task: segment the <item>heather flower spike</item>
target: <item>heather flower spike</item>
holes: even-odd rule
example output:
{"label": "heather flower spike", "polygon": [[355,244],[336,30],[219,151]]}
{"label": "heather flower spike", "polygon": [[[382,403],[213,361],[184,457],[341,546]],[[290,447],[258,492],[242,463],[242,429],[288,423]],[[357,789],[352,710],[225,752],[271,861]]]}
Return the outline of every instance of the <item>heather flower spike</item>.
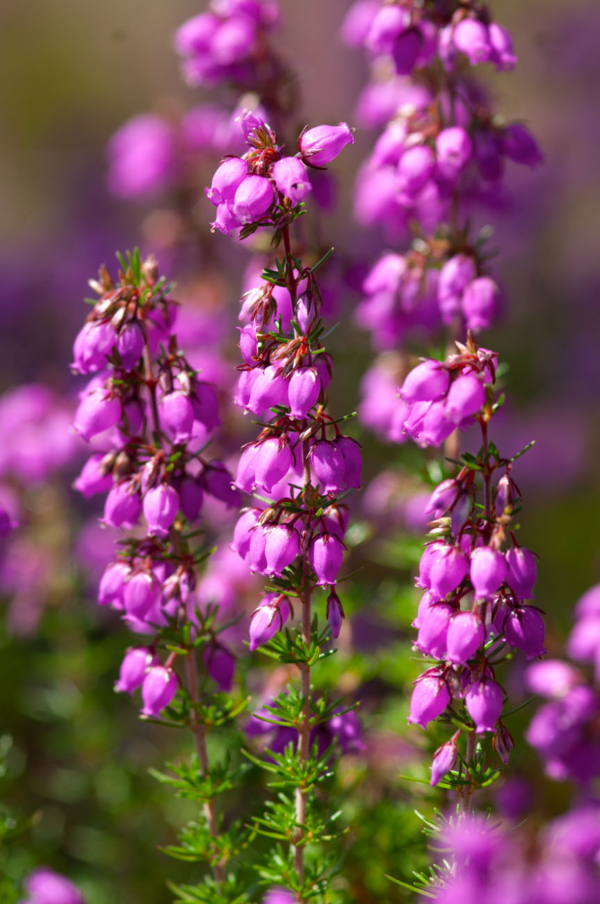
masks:
{"label": "heather flower spike", "polygon": [[[232,476],[221,461],[198,456],[198,437],[207,437],[220,424],[215,390],[200,378],[181,350],[174,330],[176,305],[153,257],[142,260],[137,251],[119,259],[120,273],[115,282],[104,269],[93,284],[99,296],[75,345],[76,370],[92,375],[75,414],[75,429],[88,441],[99,435],[103,452],[93,452],[73,485],[87,497],[105,493],[103,523],[121,532],[117,555],[104,571],[98,591],[98,604],[111,608],[136,635],[145,637],[142,647],[138,639],[125,655],[114,690],[141,697],[142,717],[164,721],[164,710],[174,704],[171,718],[192,730],[203,773],[209,770],[205,736],[211,727],[203,724],[195,706],[199,703],[199,667],[205,669],[213,695],[220,688],[231,690],[237,662],[218,638],[218,599],[200,607],[193,595],[199,580],[198,565],[210,555],[197,528],[206,493],[223,506],[238,506],[240,496],[232,486]],[[227,168],[215,181],[214,191],[230,196],[237,177]],[[203,807],[212,845],[216,832],[216,802],[212,799]],[[224,866],[216,865],[213,874],[223,882]],[[286,567],[281,554],[275,557],[276,567]],[[123,540],[123,533],[136,528],[136,534]],[[46,903],[59,904],[59,892]],[[211,700],[209,689],[203,690],[205,700]]]}
{"label": "heather flower spike", "polygon": [[[361,486],[362,462],[360,444],[341,432],[328,411],[327,392],[333,367],[321,341],[322,297],[315,272],[300,259],[292,226],[310,200],[312,171],[330,164],[355,139],[347,123],[304,129],[298,140],[299,156],[286,156],[274,129],[266,122],[248,121],[245,136],[248,148],[242,158],[227,158],[228,172],[247,170],[230,201],[220,190],[222,163],[207,194],[212,203],[229,204],[242,240],[260,228],[272,230],[275,253],[262,275],[260,284],[248,290],[242,299],[240,346],[242,360],[236,402],[260,418],[261,431],[243,450],[239,460],[235,486],[247,494],[257,493],[257,504],[243,512],[235,525],[232,547],[252,572],[268,575],[272,584],[249,619],[249,650],[263,649],[287,667],[294,663],[300,673],[300,687],[269,701],[269,722],[282,723],[272,750],[284,749],[289,741],[296,741],[294,789],[285,818],[297,827],[291,840],[294,886],[299,900],[305,900],[305,848],[313,844],[302,828],[317,817],[313,791],[297,781],[297,776],[314,767],[312,711],[318,703],[311,686],[312,651],[322,640],[315,609],[320,608],[332,639],[339,637],[344,611],[336,589],[345,551],[346,509],[338,504],[339,495]],[[336,726],[331,714],[318,725],[318,745],[337,736],[341,747],[354,745],[341,739],[357,734],[356,726],[339,716]],[[303,700],[300,715],[291,716],[297,699]],[[220,231],[232,233],[230,213],[224,226]],[[287,770],[279,764],[283,781],[290,786]],[[266,815],[267,824],[277,831],[271,814]],[[315,595],[319,588],[327,589],[326,605],[322,594]]]}

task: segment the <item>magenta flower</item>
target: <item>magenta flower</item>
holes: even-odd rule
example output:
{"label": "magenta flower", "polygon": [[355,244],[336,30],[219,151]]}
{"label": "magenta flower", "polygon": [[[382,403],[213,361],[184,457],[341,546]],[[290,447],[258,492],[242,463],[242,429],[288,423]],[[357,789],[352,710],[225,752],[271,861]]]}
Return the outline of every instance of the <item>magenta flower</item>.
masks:
{"label": "magenta flower", "polygon": [[443,712],[450,701],[450,695],[446,681],[435,671],[425,673],[416,681],[411,700],[408,722],[426,728],[429,722],[437,718]]}
{"label": "magenta flower", "polygon": [[281,630],[292,614],[288,598],[275,593],[268,593],[261,601],[252,615],[250,625],[250,650],[253,651],[273,638],[277,632]]}
{"label": "magenta flower", "polygon": [[434,754],[431,769],[431,776],[430,785],[434,787],[454,768],[457,757],[457,733],[447,742],[437,749]]}
{"label": "magenta flower", "polygon": [[488,599],[499,589],[506,578],[507,572],[506,562],[501,552],[490,547],[483,546],[475,549],[471,555],[470,576],[475,592],[476,599]]}
{"label": "magenta flower", "polygon": [[259,220],[270,208],[274,200],[273,186],[267,178],[257,175],[248,175],[241,182],[236,190],[233,202],[233,213],[242,224],[248,224]]}
{"label": "magenta flower", "polygon": [[47,867],[38,867],[25,879],[24,886],[30,900],[30,904],[84,904],[82,895],[72,882]]}
{"label": "magenta flower", "polygon": [[498,684],[490,679],[481,679],[470,684],[465,691],[465,703],[467,711],[475,724],[476,733],[494,732],[502,710],[503,696],[502,691]]}
{"label": "magenta flower", "polygon": [[161,711],[171,703],[176,694],[178,685],[177,678],[173,670],[160,665],[153,665],[148,670],[142,684],[142,698],[143,704],[142,715],[149,717],[158,718]]}
{"label": "magenta flower", "polygon": [[290,199],[293,204],[297,204],[303,200],[312,189],[306,168],[303,162],[295,157],[286,157],[274,162],[272,173],[276,188],[285,197]]}
{"label": "magenta flower", "polygon": [[322,125],[303,132],[298,143],[301,156],[304,162],[313,166],[325,166],[338,156],[346,145],[354,143],[354,138],[351,130],[347,123],[341,123],[337,126]]}
{"label": "magenta flower", "polygon": [[145,492],[143,503],[143,513],[147,523],[149,534],[161,537],[166,537],[174,521],[180,506],[180,501],[178,493],[172,486],[162,483]]}
{"label": "magenta flower", "polygon": [[332,534],[321,534],[314,538],[309,549],[309,562],[317,577],[317,582],[320,586],[335,585],[337,575],[342,563],[344,548],[343,544],[339,538]]}
{"label": "magenta flower", "polygon": [[118,681],[115,684],[115,691],[131,694],[142,685],[147,671],[150,666],[159,663],[157,658],[147,647],[137,647],[128,649],[122,662]]}
{"label": "magenta flower", "polygon": [[286,525],[275,525],[266,529],[265,544],[266,574],[280,576],[285,568],[292,564],[299,552],[299,535],[295,529]]}
{"label": "magenta flower", "polygon": [[481,618],[476,612],[464,611],[453,615],[447,630],[447,658],[454,663],[465,665],[480,647],[485,638],[485,629]]}

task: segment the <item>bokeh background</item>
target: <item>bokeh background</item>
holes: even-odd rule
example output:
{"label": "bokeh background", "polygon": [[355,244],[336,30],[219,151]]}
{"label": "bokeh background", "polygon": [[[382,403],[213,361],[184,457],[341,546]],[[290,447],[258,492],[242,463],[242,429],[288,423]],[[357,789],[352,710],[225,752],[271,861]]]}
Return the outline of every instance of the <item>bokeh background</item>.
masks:
{"label": "bokeh background", "polygon": [[[0,626],[0,732],[7,763],[0,798],[29,822],[25,842],[4,866],[15,875],[42,861],[80,881],[90,903],[164,904],[172,898],[164,878],[189,878],[189,871],[156,853],[156,845],[171,842],[183,809],[146,771],[181,751],[183,742],[136,720],[136,708],[111,690],[128,637],[118,623],[96,610],[95,585],[111,544],[93,522],[95,513],[69,487],[83,460],[83,450],[67,431],[77,386],[69,371],[72,341],[85,314],[86,283],[102,261],[112,265],[115,250],[162,240],[169,221],[160,215],[162,201],[125,202],[106,190],[105,142],[124,121],[142,111],[177,111],[202,101],[204,94],[183,86],[171,42],[174,29],[204,5],[176,0],[59,0],[7,0],[0,9],[0,384],[0,492],[18,511],[25,528],[2,554],[0,590],[5,601]],[[534,438],[537,446],[521,460],[517,478],[526,498],[520,537],[541,556],[537,603],[547,612],[549,652],[560,655],[577,596],[600,578],[600,367],[599,262],[600,134],[597,100],[600,89],[600,7],[592,0],[495,0],[495,15],[514,35],[520,65],[511,75],[484,74],[497,105],[509,118],[526,120],[545,151],[545,165],[536,171],[509,171],[509,204],[490,212],[499,273],[506,288],[505,318],[486,340],[511,365],[504,381],[510,401],[498,422],[497,445],[510,455]],[[353,901],[404,901],[402,891],[387,886],[381,872],[398,872],[410,836],[409,793],[399,777],[423,740],[412,733],[403,741],[406,707],[403,689],[413,673],[407,659],[414,596],[408,579],[420,540],[410,535],[411,519],[402,492],[395,510],[374,526],[358,500],[355,538],[360,575],[347,592],[356,627],[335,677],[346,695],[362,696],[369,762],[348,760],[341,781],[345,789],[361,787],[362,825],[351,830]],[[347,0],[280,0],[285,19],[280,50],[297,70],[302,99],[296,115],[300,125],[351,119],[367,73],[361,55],[342,46],[337,35]],[[195,215],[206,252],[199,274],[195,257],[170,245],[160,258],[198,313],[193,344],[204,347],[225,388],[232,381],[239,282],[248,255],[209,233],[210,206],[200,197]],[[343,263],[370,259],[381,247],[381,238],[351,225],[352,179],[374,136],[359,130],[355,147],[340,159],[338,208],[319,225]],[[331,343],[336,359],[336,409],[356,409],[359,382],[372,356],[367,338],[353,323],[354,294],[348,280],[337,296],[335,314],[341,325]],[[560,812],[569,791],[542,779],[535,756],[521,741],[514,768],[536,814]],[[387,469],[414,462],[414,454],[363,436],[369,481]],[[230,436],[247,430],[238,414],[228,414]],[[23,448],[33,436],[40,455],[23,464]],[[529,719],[527,709],[514,722],[517,736]],[[345,814],[351,824],[357,808],[348,797]],[[23,383],[47,387],[18,391]],[[381,857],[372,864],[373,843]]]}

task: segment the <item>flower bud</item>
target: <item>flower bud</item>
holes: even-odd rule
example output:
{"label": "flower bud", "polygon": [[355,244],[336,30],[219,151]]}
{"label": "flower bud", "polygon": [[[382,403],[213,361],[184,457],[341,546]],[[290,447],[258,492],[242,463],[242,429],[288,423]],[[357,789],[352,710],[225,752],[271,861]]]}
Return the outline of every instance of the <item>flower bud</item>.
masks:
{"label": "flower bud", "polygon": [[452,738],[435,751],[433,758],[431,769],[431,779],[430,783],[431,787],[435,787],[454,767],[457,759],[457,739],[460,732],[457,732]]}
{"label": "flower bud", "polygon": [[479,277],[471,282],[465,289],[462,300],[462,311],[466,320],[468,329],[476,333],[489,328],[498,314],[500,306],[500,290],[496,282],[488,277]]}
{"label": "flower bud", "polygon": [[252,413],[259,414],[275,406],[288,406],[288,399],[289,383],[281,374],[281,369],[273,364],[264,369],[256,369],[251,373],[256,373],[247,406]]}
{"label": "flower bud", "polygon": [[237,157],[231,157],[225,159],[216,170],[212,180],[211,188],[205,189],[206,196],[215,207],[225,202],[233,202],[237,189],[247,176],[248,174],[247,162]]}
{"label": "flower bud", "polygon": [[102,369],[106,365],[107,357],[111,352],[116,340],[115,332],[109,322],[89,321],[84,324],[75,340],[73,349],[74,361],[71,366],[74,371],[83,374],[90,374]]}
{"label": "flower bud", "polygon": [[460,483],[455,479],[448,479],[443,481],[435,488],[430,497],[425,510],[425,514],[438,518],[445,514],[456,502],[460,493],[461,487]]}
{"label": "flower bud", "polygon": [[256,329],[252,324],[248,324],[240,330],[240,340],[239,345],[242,358],[247,365],[251,367],[255,367],[257,363],[256,358],[258,351],[258,344],[257,340]]}
{"label": "flower bud", "polygon": [[84,393],[75,414],[73,427],[84,439],[89,441],[92,437],[118,424],[122,414],[121,400],[116,396],[112,396],[104,387],[98,387]]}
{"label": "flower bud", "polygon": [[272,168],[272,177],[279,192],[291,200],[294,205],[302,201],[312,188],[305,166],[301,160],[295,157],[286,157],[277,161]]}
{"label": "flower bud", "polygon": [[409,403],[434,401],[443,397],[448,391],[450,384],[450,375],[440,362],[428,359],[414,368],[406,377],[400,391],[400,396]]}
{"label": "flower bud", "polygon": [[467,419],[481,411],[486,399],[485,389],[482,383],[474,373],[460,374],[451,384],[446,401],[446,411],[449,418],[454,424],[459,425]]}
{"label": "flower bud", "polygon": [[252,529],[256,525],[261,513],[259,509],[253,508],[242,513],[239,518],[235,526],[233,533],[233,539],[229,548],[238,553],[241,558],[245,559],[249,552],[252,535]]}
{"label": "flower bud", "polygon": [[171,703],[177,691],[177,678],[173,670],[160,665],[156,665],[149,668],[142,684],[142,698],[143,704],[142,715],[149,717],[158,717],[161,711]]}
{"label": "flower bud", "polygon": [[148,527],[149,534],[163,538],[168,536],[169,530],[175,520],[180,504],[179,495],[172,486],[162,483],[146,492],[143,501],[143,511]]}
{"label": "flower bud", "polygon": [[345,616],[344,610],[341,602],[335,590],[331,589],[327,599],[326,616],[331,632],[333,638],[337,639],[339,636],[343,620]]}
{"label": "flower bud", "polygon": [[346,145],[355,143],[351,128],[345,123],[341,123],[337,126],[323,125],[307,130],[300,136],[299,143],[300,154],[304,162],[316,166],[325,166],[337,157]]}
{"label": "flower bud", "polygon": [[345,466],[344,477],[344,488],[351,488],[360,489],[361,485],[362,461],[361,448],[358,442],[351,438],[346,436],[339,436],[334,441],[334,445],[342,454]]}
{"label": "flower bud", "polygon": [[490,547],[484,546],[475,549],[471,555],[470,576],[475,592],[476,599],[488,599],[500,588],[507,575],[506,563],[501,552]]}
{"label": "flower bud", "polygon": [[95,453],[86,462],[80,474],[73,483],[73,487],[81,493],[87,499],[91,498],[95,494],[108,492],[111,488],[113,484],[113,478],[111,473],[106,473],[102,466],[105,457],[103,453]]}
{"label": "flower bud", "polygon": [[117,528],[121,527],[130,530],[137,524],[142,508],[140,496],[135,484],[132,480],[125,480],[113,486],[107,496],[105,502],[103,520],[108,526]]}
{"label": "flower bud", "polygon": [[455,614],[449,624],[447,636],[447,658],[455,664],[466,665],[468,661],[479,649],[485,638],[485,629],[481,618],[476,612],[464,611]]}
{"label": "flower bud", "polygon": [[219,426],[221,422],[218,413],[218,403],[216,394],[214,388],[211,384],[201,381],[196,381],[191,399],[193,414],[195,420],[200,422],[209,432]]}
{"label": "flower bud", "polygon": [[459,586],[467,575],[469,570],[469,562],[467,556],[458,547],[447,545],[437,547],[430,570],[429,576],[431,593],[439,600],[444,599]]}
{"label": "flower bud", "polygon": [[564,696],[581,681],[581,675],[573,666],[561,660],[553,660],[548,659],[535,663],[527,667],[525,674],[526,685],[529,691],[538,695],[558,699]]}
{"label": "flower bud", "polygon": [[145,647],[139,647],[137,648],[129,648],[126,652],[120,668],[119,680],[115,684],[115,690],[118,692],[123,692],[131,694],[142,684],[148,668],[158,661],[149,649]]}
{"label": "flower bud", "polygon": [[453,35],[453,42],[457,49],[468,57],[469,62],[472,66],[490,61],[494,54],[487,27],[477,19],[465,18],[455,27]]}
{"label": "flower bud", "polygon": [[423,37],[420,29],[416,27],[406,29],[400,34],[394,42],[392,48],[392,58],[394,62],[396,73],[402,76],[410,75],[416,65],[422,53],[423,47]]}
{"label": "flower bud", "polygon": [[517,600],[532,599],[533,591],[537,576],[537,567],[535,558],[530,551],[522,547],[513,547],[505,553],[505,560],[507,567],[506,581],[513,592]]}
{"label": "flower bud", "polygon": [[138,363],[142,355],[144,347],[144,335],[141,326],[136,321],[127,326],[119,333],[116,344],[121,360],[122,367],[127,371],[133,370]]}
{"label": "flower bud", "polygon": [[290,617],[291,609],[288,598],[275,593],[268,593],[261,601],[251,617],[250,628],[250,650],[253,651],[273,638],[277,632],[281,630]]}
{"label": "flower bud", "polygon": [[503,764],[508,766],[511,749],[515,746],[512,736],[506,727],[500,722],[496,732],[492,740],[492,744],[494,749],[498,754]]}
{"label": "flower bud", "polygon": [[299,552],[299,535],[295,529],[286,525],[275,525],[266,529],[265,548],[265,555],[267,566],[265,570],[266,574],[280,576],[285,568],[292,564]]}
{"label": "flower bud", "polygon": [[227,693],[231,691],[235,670],[235,658],[226,647],[220,645],[215,643],[208,647],[204,653],[204,660],[207,671],[210,676],[215,682],[221,691]]}
{"label": "flower bud", "polygon": [[285,436],[280,438],[274,437],[266,440],[258,445],[255,460],[255,478],[256,484],[267,492],[271,491],[274,486],[284,479],[294,464],[294,456],[288,438]]}
{"label": "flower bud", "polygon": [[502,709],[503,696],[500,686],[491,679],[481,679],[470,684],[465,691],[465,703],[467,711],[475,724],[475,729],[478,734],[488,731],[494,731]]}
{"label": "flower bud", "polygon": [[201,484],[198,479],[190,475],[185,475],[179,484],[179,493],[181,509],[186,519],[191,522],[196,521],[202,508],[204,497],[204,492]]}
{"label": "flower bud", "polygon": [[124,586],[123,595],[124,608],[128,614],[140,619],[144,619],[158,602],[161,594],[161,587],[154,575],[146,572],[138,572],[132,575]]}
{"label": "flower bud", "polygon": [[452,606],[442,603],[434,603],[425,609],[420,615],[419,619],[420,625],[416,645],[424,654],[436,659],[444,659],[447,647],[447,634],[451,618],[455,611]]}
{"label": "flower bud", "polygon": [[191,401],[188,395],[182,391],[177,390],[162,395],[159,401],[159,412],[162,423],[172,436],[176,444],[189,442],[192,436],[193,429],[194,413]]}
{"label": "flower bud", "polygon": [[510,611],[504,622],[505,637],[508,644],[522,650],[526,655],[526,659],[530,660],[543,655],[545,651],[544,645],[545,629],[543,618],[538,610],[530,606],[523,606]]}
{"label": "flower bud", "polygon": [[434,671],[424,673],[417,681],[412,694],[408,722],[426,728],[429,722],[440,716],[450,702],[450,694],[446,683],[442,677]]}
{"label": "flower bud", "polygon": [[322,440],[312,446],[309,453],[310,463],[315,476],[319,482],[322,494],[334,493],[338,493],[343,489],[345,472],[345,461],[341,450],[332,441]]}
{"label": "flower bud", "polygon": [[126,563],[122,561],[118,561],[108,565],[105,570],[100,581],[98,593],[98,601],[99,605],[109,605],[113,608],[118,609],[123,609],[123,594],[125,583],[131,573],[131,567]]}
{"label": "flower bud", "polygon": [[442,130],[436,138],[436,172],[442,179],[452,182],[457,179],[459,175],[471,158],[473,150],[471,140],[466,130],[458,125]]}
{"label": "flower bud", "polygon": [[316,367],[303,367],[294,371],[289,381],[289,403],[291,416],[297,418],[305,418],[312,407],[317,403],[321,390],[321,383]]}
{"label": "flower bud", "polygon": [[492,50],[492,58],[497,70],[502,70],[507,71],[513,69],[517,62],[517,58],[514,53],[514,49],[512,39],[509,33],[504,27],[492,22],[488,27],[488,35]]}
{"label": "flower bud", "polygon": [[435,156],[431,148],[425,145],[416,145],[405,150],[400,159],[397,170],[400,192],[412,198],[416,197],[428,182],[433,172],[435,164]]}
{"label": "flower bud", "polygon": [[342,563],[344,548],[342,542],[332,534],[322,534],[313,539],[309,549],[309,562],[317,577],[319,586],[332,585],[336,584],[336,577]]}
{"label": "flower bud", "polygon": [[247,562],[250,568],[251,572],[265,573],[267,566],[265,547],[266,547],[266,529],[262,524],[258,523],[250,532],[250,542],[247,557]]}
{"label": "flower bud", "polygon": [[233,479],[231,474],[225,465],[217,460],[213,460],[205,469],[203,474],[205,489],[212,496],[225,504],[227,508],[238,508],[241,503],[241,496],[239,492],[233,485]]}
{"label": "flower bud", "polygon": [[261,218],[273,204],[274,198],[273,186],[267,178],[257,175],[247,175],[239,185],[235,193],[233,204],[233,213],[242,224],[253,223]]}

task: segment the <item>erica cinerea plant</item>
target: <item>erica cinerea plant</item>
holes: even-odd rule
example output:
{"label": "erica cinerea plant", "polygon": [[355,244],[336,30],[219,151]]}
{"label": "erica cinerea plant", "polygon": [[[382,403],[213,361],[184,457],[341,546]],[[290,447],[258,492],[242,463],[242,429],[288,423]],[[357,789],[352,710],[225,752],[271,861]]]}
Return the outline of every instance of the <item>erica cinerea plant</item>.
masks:
{"label": "erica cinerea plant", "polygon": [[[500,315],[501,293],[490,263],[489,228],[476,229],[472,221],[480,218],[480,210],[496,203],[502,196],[506,160],[534,168],[543,158],[534,139],[525,126],[495,114],[484,87],[475,77],[478,65],[488,62],[499,71],[511,70],[517,62],[509,32],[495,20],[491,6],[480,2],[380,2],[367,0],[353,5],[343,26],[342,37],[350,44],[364,47],[373,65],[374,79],[362,95],[357,113],[360,125],[385,127],[359,173],[355,190],[355,217],[365,226],[379,225],[391,247],[376,261],[365,278],[356,318],[370,332],[377,351],[422,345],[441,336],[464,341],[466,328],[476,334],[490,327]],[[364,407],[370,426],[395,443],[404,441],[402,413],[387,403],[409,366],[403,356],[394,367],[380,363],[363,383]]]}
{"label": "erica cinerea plant", "polygon": [[425,591],[414,624],[418,628],[417,649],[437,662],[417,679],[413,693],[409,720],[425,728],[432,719],[442,719],[458,730],[435,752],[430,783],[456,789],[466,806],[474,789],[490,784],[499,773],[489,764],[480,741],[490,732],[495,752],[505,764],[514,742],[501,717],[508,704],[497,673],[498,665],[520,649],[529,661],[544,654],[544,625],[541,613],[532,602],[537,570],[535,555],[518,544],[513,517],[521,509],[521,495],[512,473],[516,457],[504,458],[489,435],[489,423],[502,403],[496,392],[497,354],[480,348],[470,335],[466,344],[456,343],[458,352],[442,362],[426,359],[409,373],[400,390],[401,402],[407,406],[406,430],[420,443],[439,446],[453,429],[477,424],[482,438],[478,454],[464,453],[456,463],[461,470],[435,487],[426,510],[430,518],[430,539],[421,559],[417,586]]}
{"label": "erica cinerea plant", "polygon": [[82,394],[75,418],[75,430],[95,448],[76,483],[85,496],[106,492],[103,523],[124,532],[112,563],[107,566],[98,589],[98,604],[114,609],[138,639],[126,653],[115,689],[132,695],[141,690],[142,716],[168,726],[187,727],[193,736],[197,756],[189,763],[170,767],[157,778],[173,786],[178,796],[198,802],[199,816],[182,829],[179,845],[165,849],[174,857],[205,864],[211,869],[200,885],[172,889],[181,901],[243,901],[246,889],[240,876],[228,874],[227,863],[247,844],[247,832],[236,823],[225,829],[218,798],[234,784],[237,774],[226,760],[210,762],[206,734],[232,720],[245,704],[230,694],[235,666],[234,655],[219,638],[226,625],[218,621],[218,604],[198,607],[194,593],[200,567],[209,554],[202,527],[197,527],[206,493],[231,506],[238,505],[239,493],[231,487],[232,478],[220,460],[209,461],[202,452],[208,436],[219,423],[215,391],[192,369],[178,345],[175,330],[177,304],[170,296],[171,288],[151,256],[142,261],[137,251],[119,258],[120,270],[115,281],[104,266],[91,286],[99,296],[75,342],[74,370],[93,376]]}
{"label": "erica cinerea plant", "polygon": [[335,589],[342,563],[348,518],[343,495],[361,485],[361,453],[357,442],[342,433],[327,407],[327,389],[332,377],[332,362],[323,345],[325,330],[316,273],[326,258],[308,268],[296,252],[292,226],[305,211],[304,200],[311,188],[306,167],[325,167],[354,139],[346,123],[303,130],[298,140],[298,154],[287,156],[270,124],[250,113],[241,121],[249,148],[243,157],[226,157],[218,168],[206,195],[217,209],[213,228],[245,239],[260,228],[272,231],[272,245],[283,250],[262,273],[262,283],[243,297],[242,360],[237,403],[258,418],[258,438],[244,448],[237,470],[236,487],[255,496],[252,506],[244,510],[235,529],[233,545],[252,571],[267,575],[270,581],[250,623],[250,650],[260,649],[281,663],[296,665],[300,677],[255,714],[253,722],[284,732],[284,745],[267,749],[268,758],[260,764],[270,772],[279,797],[256,822],[256,830],[280,841],[261,871],[263,881],[291,890],[298,901],[320,899],[329,885],[336,857],[326,846],[335,834],[334,814],[327,809],[327,797],[320,801],[316,790],[328,778],[328,765],[334,756],[327,724],[340,736],[354,733],[354,713],[339,713],[339,701],[312,693],[310,669],[331,652],[330,641],[338,636],[345,612]]}

